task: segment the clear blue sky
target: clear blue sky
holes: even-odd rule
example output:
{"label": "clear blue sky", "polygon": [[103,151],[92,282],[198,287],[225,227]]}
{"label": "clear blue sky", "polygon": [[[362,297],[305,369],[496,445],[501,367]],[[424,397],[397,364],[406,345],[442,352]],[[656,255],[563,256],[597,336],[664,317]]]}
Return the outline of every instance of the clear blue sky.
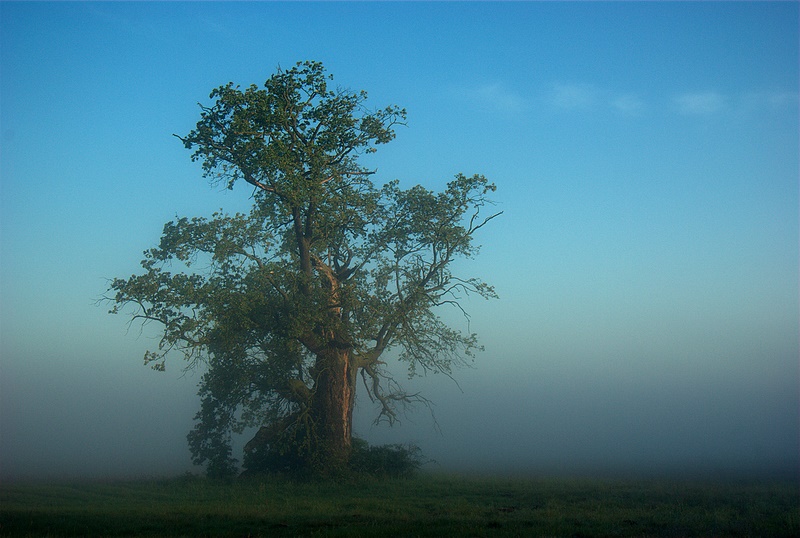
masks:
{"label": "clear blue sky", "polygon": [[501,300],[467,304],[487,351],[457,376],[464,393],[446,379],[412,381],[434,400],[441,436],[422,409],[393,431],[370,427],[366,405],[357,432],[374,441],[416,441],[444,466],[499,469],[501,461],[524,469],[636,466],[797,466],[798,452],[798,3],[0,3],[0,12],[0,473],[7,475],[166,472],[188,466],[185,436],[196,408],[196,374],[181,377],[177,363],[164,375],[140,365],[153,335],[96,305],[108,278],[136,273],[142,251],[157,243],[163,223],[177,216],[247,209],[249,191],[212,189],[173,132],[184,136],[194,125],[211,89],[227,82],[262,83],[278,67],[308,59],[322,61],[341,86],[368,90],[373,107],[397,104],[408,109],[409,125],[365,163],[378,169],[376,180],[439,188],[456,173],[483,173],[497,184],[496,201],[505,215],[484,230],[482,255],[462,268],[496,285]]}

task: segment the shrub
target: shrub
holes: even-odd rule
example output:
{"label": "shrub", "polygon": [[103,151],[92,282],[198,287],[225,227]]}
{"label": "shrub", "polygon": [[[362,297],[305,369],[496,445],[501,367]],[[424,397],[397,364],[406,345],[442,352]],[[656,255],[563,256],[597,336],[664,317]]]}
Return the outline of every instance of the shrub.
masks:
{"label": "shrub", "polygon": [[[370,446],[367,441],[354,437],[352,441],[352,449],[348,468],[341,471],[339,477],[350,473],[378,477],[412,477],[422,465],[430,460],[423,458],[420,448],[412,444],[405,445],[393,444]],[[291,450],[280,451],[279,447],[266,443],[257,446],[251,445],[245,452],[243,477],[264,474],[290,476],[297,478],[314,478],[313,467],[308,467],[310,463]]]}
{"label": "shrub", "polygon": [[370,446],[365,440],[354,437],[352,441],[352,451],[350,461],[350,467],[352,471],[374,476],[397,477],[409,477],[415,474],[418,470],[427,460],[423,459],[420,448],[412,444],[407,445],[391,444],[376,446]]}

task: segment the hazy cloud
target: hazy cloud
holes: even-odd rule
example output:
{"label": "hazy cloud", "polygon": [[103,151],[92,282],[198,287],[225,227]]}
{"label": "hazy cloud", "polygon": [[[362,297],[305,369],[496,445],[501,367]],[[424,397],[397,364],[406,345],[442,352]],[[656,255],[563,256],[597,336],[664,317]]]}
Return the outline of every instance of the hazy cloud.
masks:
{"label": "hazy cloud", "polygon": [[480,87],[471,89],[466,92],[468,98],[486,108],[490,108],[503,113],[517,113],[522,111],[527,107],[527,103],[526,99],[513,90],[511,90],[501,83],[485,84]]}
{"label": "hazy cloud", "polygon": [[736,112],[786,112],[798,105],[799,97],[797,91],[777,90],[768,90],[764,91],[756,91],[739,94],[724,95],[713,91],[681,94],[673,97],[673,104],[678,113],[686,115],[693,115],[698,116],[715,114],[724,110]]}
{"label": "hazy cloud", "polygon": [[721,94],[714,92],[701,92],[697,93],[686,93],[679,95],[674,98],[674,102],[679,112],[686,115],[706,115],[715,113],[723,109],[725,105],[725,98]]}
{"label": "hazy cloud", "polygon": [[644,111],[645,103],[636,93],[617,93],[589,84],[567,84],[557,83],[552,85],[547,100],[549,104],[559,110],[567,111],[588,110],[594,108],[612,109],[613,111],[628,115],[634,115]]}
{"label": "hazy cloud", "polygon": [[555,84],[552,89],[550,97],[550,101],[555,107],[568,110],[588,108],[596,102],[597,98],[597,92],[595,88],[590,85],[582,84]]}
{"label": "hazy cloud", "polygon": [[743,104],[747,107],[753,109],[783,110],[797,105],[800,98],[797,92],[789,91],[761,91],[748,93],[743,96]]}
{"label": "hazy cloud", "polygon": [[634,94],[625,94],[619,96],[613,100],[612,104],[615,109],[626,114],[636,114],[642,111],[645,106],[643,101],[639,97]]}

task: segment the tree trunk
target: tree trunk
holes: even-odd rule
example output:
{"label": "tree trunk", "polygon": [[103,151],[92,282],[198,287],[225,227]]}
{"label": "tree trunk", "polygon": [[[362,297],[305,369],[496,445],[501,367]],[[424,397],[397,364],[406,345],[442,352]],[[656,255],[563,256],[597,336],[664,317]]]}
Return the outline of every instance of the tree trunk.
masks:
{"label": "tree trunk", "polygon": [[350,349],[326,349],[318,355],[317,381],[312,402],[312,412],[317,428],[316,434],[317,444],[316,456],[313,464],[322,474],[334,474],[345,469],[350,456],[352,433],[352,420],[355,397],[357,368],[353,363]]}

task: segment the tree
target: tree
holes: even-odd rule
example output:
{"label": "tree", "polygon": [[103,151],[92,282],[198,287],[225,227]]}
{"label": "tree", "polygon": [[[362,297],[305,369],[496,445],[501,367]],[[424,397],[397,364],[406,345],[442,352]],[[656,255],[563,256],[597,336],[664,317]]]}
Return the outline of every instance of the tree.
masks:
{"label": "tree", "polygon": [[394,139],[394,127],[405,122],[406,112],[394,106],[371,112],[365,107],[366,93],[328,88],[331,78],[319,62],[304,62],[270,76],[263,89],[253,85],[243,90],[230,83],[212,91],[213,106],[203,106],[197,127],[181,139],[195,161],[200,161],[206,177],[231,189],[243,180],[254,189],[250,214],[214,214],[212,218],[180,218],[165,225],[159,246],[145,252],[142,274],[111,281],[109,293],[113,314],[132,304],[132,320],[155,321],[164,327],[157,349],[146,353],[144,362],[162,370],[169,352],[180,351],[190,366],[205,365],[200,385],[201,407],[188,437],[195,464],[206,464],[211,475],[232,474],[231,433],[260,425],[257,435],[245,447],[246,468],[303,468],[322,473],[335,472],[347,464],[351,448],[354,399],[359,375],[370,398],[381,405],[377,420],[396,421],[398,405],[426,399],[406,392],[388,375],[382,358],[393,348],[413,374],[421,370],[448,373],[478,349],[476,335],[451,328],[437,315],[440,307],[451,306],[464,312],[458,301],[469,294],[494,298],[494,289],[476,278],[460,278],[450,271],[454,259],[476,255],[475,232],[498,214],[483,215],[495,186],[481,176],[457,175],[440,194],[418,186],[403,191],[395,180],[378,189],[369,179],[374,172],[358,165],[358,157]]}

